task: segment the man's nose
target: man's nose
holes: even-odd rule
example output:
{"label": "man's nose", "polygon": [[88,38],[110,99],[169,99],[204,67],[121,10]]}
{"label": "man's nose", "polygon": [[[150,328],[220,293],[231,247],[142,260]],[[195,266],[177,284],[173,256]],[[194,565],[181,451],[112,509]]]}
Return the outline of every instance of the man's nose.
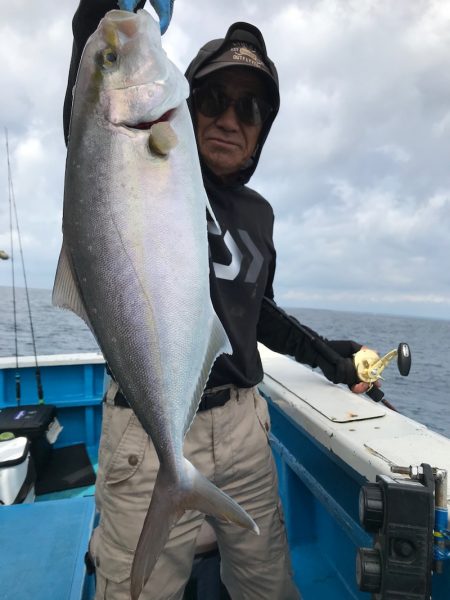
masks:
{"label": "man's nose", "polygon": [[230,105],[218,116],[216,120],[216,124],[226,129],[231,130],[235,130],[239,128],[239,119],[236,113],[234,103],[230,103]]}

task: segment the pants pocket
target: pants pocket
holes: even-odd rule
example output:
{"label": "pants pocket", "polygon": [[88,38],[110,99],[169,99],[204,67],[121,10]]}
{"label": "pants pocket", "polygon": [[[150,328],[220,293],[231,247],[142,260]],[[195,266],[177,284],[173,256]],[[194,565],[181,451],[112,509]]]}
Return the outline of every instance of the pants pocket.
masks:
{"label": "pants pocket", "polygon": [[101,595],[97,598],[97,594],[101,591],[103,587],[106,591],[107,582],[110,581],[114,583],[119,584],[129,580],[130,576],[134,553],[126,548],[119,546],[103,534],[101,526],[94,530],[89,546],[89,550],[95,565],[96,575],[96,600],[103,597]]}
{"label": "pants pocket", "polygon": [[112,412],[109,423],[109,432],[111,453],[109,457],[102,455],[105,465],[104,480],[107,485],[119,483],[127,480],[132,477],[139,468],[143,460],[145,449],[149,439],[147,434],[140,424],[136,416],[130,409],[126,409],[115,407],[108,407]]}
{"label": "pants pocket", "polygon": [[269,441],[269,435],[271,427],[270,417],[268,409],[267,401],[261,396],[256,388],[254,388],[254,397],[255,413],[259,423],[268,441]]}

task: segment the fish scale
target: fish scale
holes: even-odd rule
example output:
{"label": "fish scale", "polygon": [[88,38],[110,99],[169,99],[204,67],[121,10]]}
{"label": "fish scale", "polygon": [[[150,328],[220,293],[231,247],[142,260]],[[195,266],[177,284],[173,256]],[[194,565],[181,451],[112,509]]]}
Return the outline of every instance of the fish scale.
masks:
{"label": "fish scale", "polygon": [[[53,303],[76,313],[88,323],[122,392],[155,445],[160,465],[149,509],[135,554],[131,575],[131,599],[137,600],[167,540],[169,532],[186,509],[194,509],[259,532],[255,523],[239,505],[200,474],[183,455],[183,439],[193,420],[214,360],[220,353],[233,351],[224,329],[213,308],[209,292],[209,264],[205,207],[211,212],[203,185],[190,115],[185,101],[189,90],[184,76],[169,60],[162,49],[158,23],[146,12],[112,11],[106,15],[84,48],[74,92],[66,168],[63,219],[63,243],[53,290]],[[149,145],[153,124],[159,123],[157,135]]]}

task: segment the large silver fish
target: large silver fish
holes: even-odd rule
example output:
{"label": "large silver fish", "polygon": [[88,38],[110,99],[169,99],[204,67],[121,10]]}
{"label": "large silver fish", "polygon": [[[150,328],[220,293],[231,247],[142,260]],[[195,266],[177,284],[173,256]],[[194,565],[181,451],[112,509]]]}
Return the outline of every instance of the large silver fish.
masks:
{"label": "large silver fish", "polygon": [[150,506],[136,551],[131,576],[131,598],[137,599],[151,572],[173,526],[186,509],[194,509],[257,531],[255,523],[238,504],[207,480],[183,456],[183,439],[193,420],[213,362],[221,352],[231,352],[229,341],[210,301],[206,213],[208,202],[203,186],[191,121],[185,100],[188,94],[188,83],[162,50],[159,26],[147,12],[111,11],[106,15],[84,49],[74,92],[66,170],[63,221],[63,243],[53,291],[53,304],[70,309],[83,318],[93,332],[116,380],[155,446],[161,463]]}

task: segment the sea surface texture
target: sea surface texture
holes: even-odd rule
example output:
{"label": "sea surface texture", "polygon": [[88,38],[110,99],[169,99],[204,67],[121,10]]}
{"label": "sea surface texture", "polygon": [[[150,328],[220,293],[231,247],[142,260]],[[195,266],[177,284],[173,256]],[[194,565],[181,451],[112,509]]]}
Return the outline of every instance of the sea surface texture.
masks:
{"label": "sea surface texture", "polygon": [[[287,307],[286,311],[327,339],[352,339],[373,348],[381,355],[397,347],[400,342],[406,342],[410,345],[412,356],[412,367],[408,377],[403,377],[399,374],[395,360],[384,372],[383,389],[386,397],[400,412],[426,425],[430,428],[450,438],[450,321],[372,314]],[[51,291],[31,289],[29,295],[36,350],[38,355],[99,351],[96,341],[87,326],[77,317],[70,312],[53,307],[51,303]],[[12,288],[0,287],[0,356],[15,356],[17,343],[18,356],[34,354],[28,308],[24,289],[16,289],[16,336],[14,322],[14,305]]]}

